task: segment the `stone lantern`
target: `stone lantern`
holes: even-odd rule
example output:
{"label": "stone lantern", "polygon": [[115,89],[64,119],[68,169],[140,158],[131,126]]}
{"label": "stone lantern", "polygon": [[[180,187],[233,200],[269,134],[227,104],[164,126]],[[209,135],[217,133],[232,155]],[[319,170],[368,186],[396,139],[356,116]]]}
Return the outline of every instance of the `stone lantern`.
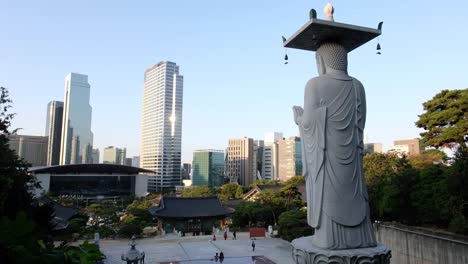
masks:
{"label": "stone lantern", "polygon": [[122,261],[126,261],[127,264],[144,264],[144,261],[145,255],[144,251],[140,252],[136,249],[136,244],[137,244],[135,240],[136,239],[135,235],[133,235],[130,242],[129,243],[130,248],[126,253],[121,256]]}

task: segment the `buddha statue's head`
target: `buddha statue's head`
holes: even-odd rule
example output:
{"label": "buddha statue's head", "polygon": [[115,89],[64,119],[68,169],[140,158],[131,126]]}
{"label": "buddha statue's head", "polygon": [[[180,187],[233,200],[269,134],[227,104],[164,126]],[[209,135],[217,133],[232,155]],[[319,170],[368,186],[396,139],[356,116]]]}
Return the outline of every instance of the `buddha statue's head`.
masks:
{"label": "buddha statue's head", "polygon": [[344,47],[337,43],[329,42],[321,44],[316,53],[317,66],[319,75],[324,75],[322,74],[330,73],[330,71],[337,72],[342,72],[347,74],[347,52]]}

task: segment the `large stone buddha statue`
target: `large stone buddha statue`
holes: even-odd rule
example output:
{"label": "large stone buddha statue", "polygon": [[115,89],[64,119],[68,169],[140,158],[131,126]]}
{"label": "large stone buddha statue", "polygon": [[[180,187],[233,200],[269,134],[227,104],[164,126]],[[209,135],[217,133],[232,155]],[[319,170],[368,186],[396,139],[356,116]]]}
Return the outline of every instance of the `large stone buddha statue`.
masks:
{"label": "large stone buddha statue", "polygon": [[315,229],[315,233],[311,238],[312,243],[318,247],[326,249],[344,249],[370,247],[377,246],[369,214],[368,197],[363,172],[362,160],[364,152],[363,147],[363,133],[366,116],[366,101],[363,85],[356,79],[347,74],[347,50],[339,44],[332,42],[327,42],[320,45],[316,54],[317,65],[319,76],[311,79],[307,84],[305,90],[304,109],[298,106],[293,106],[295,123],[299,126],[303,147],[303,173],[306,179],[307,200],[308,208],[308,224]]}

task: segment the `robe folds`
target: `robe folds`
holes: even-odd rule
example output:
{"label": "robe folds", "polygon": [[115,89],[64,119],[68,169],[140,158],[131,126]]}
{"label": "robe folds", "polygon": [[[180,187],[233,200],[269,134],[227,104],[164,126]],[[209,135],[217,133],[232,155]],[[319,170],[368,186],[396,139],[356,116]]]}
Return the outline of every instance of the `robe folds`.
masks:
{"label": "robe folds", "polygon": [[364,89],[361,83],[353,78],[322,75],[309,81],[306,87],[304,111],[299,126],[302,140],[303,162],[303,173],[306,179],[306,186],[308,210],[308,224],[316,230],[312,238],[314,245],[325,249],[340,249],[370,247],[377,245],[369,215],[368,196],[365,184],[362,161],[363,155],[363,135],[366,113],[366,106]]}

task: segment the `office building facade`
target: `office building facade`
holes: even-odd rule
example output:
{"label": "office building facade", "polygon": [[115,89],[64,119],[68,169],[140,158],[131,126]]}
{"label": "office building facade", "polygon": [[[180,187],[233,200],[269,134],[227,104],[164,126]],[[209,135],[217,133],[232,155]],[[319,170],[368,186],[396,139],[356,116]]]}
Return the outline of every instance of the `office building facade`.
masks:
{"label": "office building facade", "polygon": [[364,145],[364,149],[365,153],[381,153],[383,152],[383,148],[381,143],[365,143]]}
{"label": "office building facade", "polygon": [[97,149],[93,149],[92,152],[92,163],[95,164],[99,164],[100,162],[100,153],[99,149],[95,148]]}
{"label": "office building facade", "polygon": [[278,156],[278,141],[283,139],[283,134],[278,132],[269,132],[265,134],[264,146],[263,150],[262,169],[262,178],[266,180],[279,180]]}
{"label": "office building facade", "polygon": [[167,190],[174,190],[176,186],[181,185],[181,152],[182,130],[183,90],[183,76],[179,74],[179,66],[172,62],[161,62],[145,70],[143,97],[143,102],[141,136],[140,161],[140,167],[149,170],[155,171],[155,175],[149,178],[148,191],[153,192],[161,192]]}
{"label": "office building facade", "polygon": [[109,146],[104,149],[103,156],[103,163],[106,164],[111,164],[126,165],[126,148],[117,148],[113,146]]}
{"label": "office building facade", "polygon": [[[183,179],[187,180],[191,178],[190,176],[191,174],[191,168],[192,168],[190,163],[183,163],[182,166],[182,172],[181,170],[182,179],[185,180]],[[224,165],[224,161],[223,159],[223,163]],[[224,157],[223,158],[224,160]]]}
{"label": "office building facade", "polygon": [[256,160],[255,146],[253,138],[243,138],[241,139],[230,139],[228,143],[227,156],[226,173],[228,178],[230,182],[235,182],[239,184],[244,186],[248,186],[253,183],[254,183],[256,175],[257,170],[256,165],[257,164]]}
{"label": "office building facade", "polygon": [[402,153],[410,156],[414,155],[418,155],[422,153],[424,151],[424,147],[420,144],[420,139],[416,138],[413,139],[399,140],[394,141],[394,145],[392,149]]}
{"label": "office building facade", "polygon": [[302,175],[302,170],[303,166],[302,161],[302,145],[300,137],[290,137],[286,139],[282,139],[278,141],[278,152],[279,174],[279,178],[281,181],[285,181],[297,175]]}
{"label": "office building facade", "polygon": [[14,150],[19,157],[23,159],[34,167],[37,166],[46,166],[47,162],[48,137],[42,136],[18,135],[14,134],[9,136],[9,145],[10,149]]}
{"label": "office building facade", "polygon": [[60,154],[62,130],[63,112],[63,102],[59,101],[50,101],[47,106],[46,127],[45,134],[48,138],[47,155],[47,165],[56,165],[60,164]]}
{"label": "office building facade", "polygon": [[224,151],[220,150],[196,150],[193,154],[193,159],[192,163],[193,167],[192,182],[192,186],[201,186],[218,187],[222,185],[224,181]]}
{"label": "office building facade", "polygon": [[74,73],[69,73],[65,79],[65,97],[63,111],[62,132],[60,158],[60,165],[75,164],[92,163],[93,135],[91,128],[92,109],[89,103],[90,99],[90,85],[88,82],[88,76],[86,75]]}

